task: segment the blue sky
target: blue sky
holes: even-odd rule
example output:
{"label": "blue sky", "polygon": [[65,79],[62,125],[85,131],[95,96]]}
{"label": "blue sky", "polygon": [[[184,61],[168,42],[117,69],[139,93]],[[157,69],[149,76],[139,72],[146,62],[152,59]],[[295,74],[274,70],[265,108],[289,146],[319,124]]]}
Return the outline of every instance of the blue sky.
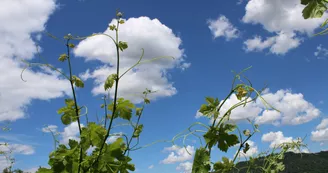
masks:
{"label": "blue sky", "polygon": [[[281,115],[271,111],[265,112],[262,106],[256,103],[232,113],[232,119],[236,120],[242,128],[249,128],[249,124],[239,121],[248,117],[259,123],[261,132],[251,139],[255,142],[252,152],[256,154],[279,142],[288,141],[307,135],[306,142],[311,153],[327,149],[328,133],[328,123],[326,119],[327,89],[327,63],[328,51],[325,36],[312,37],[312,34],[318,31],[323,19],[303,20],[301,14],[302,7],[297,0],[286,2],[282,0],[220,1],[191,2],[187,1],[109,1],[73,0],[69,1],[53,0],[2,0],[0,4],[0,22],[6,24],[0,27],[0,60],[0,123],[11,122],[12,131],[0,133],[0,141],[9,142],[16,147],[15,156],[17,162],[15,167],[27,170],[42,166],[47,166],[48,155],[53,148],[53,141],[51,135],[41,130],[46,125],[56,125],[61,143],[70,138],[76,138],[77,130],[74,124],[66,127],[61,124],[60,117],[55,111],[64,105],[63,99],[70,96],[69,83],[53,72],[42,69],[28,69],[24,74],[25,83],[20,78],[20,73],[23,67],[20,59],[36,62],[40,61],[36,55],[35,44],[40,46],[44,57],[51,63],[67,72],[67,66],[57,60],[59,55],[65,52],[65,47],[58,42],[40,33],[45,30],[59,37],[69,34],[84,36],[100,32],[113,33],[106,31],[118,7],[124,14],[125,24],[121,26],[120,38],[129,43],[129,48],[123,55],[122,70],[133,64],[139,57],[141,48],[145,48],[145,59],[163,55],[175,56],[175,60],[163,60],[140,66],[136,73],[132,72],[127,74],[121,85],[120,95],[128,98],[136,103],[140,103],[140,98],[135,96],[147,87],[159,91],[151,97],[152,103],[146,107],[142,121],[145,127],[141,137],[141,146],[157,140],[168,140],[197,120],[207,124],[209,119],[196,117],[197,111],[204,102],[205,95],[223,99],[229,92],[233,75],[230,70],[239,71],[247,67],[253,66],[247,73],[256,88],[260,88],[267,84],[269,89],[264,96],[271,104],[281,110]],[[114,46],[103,36],[78,43],[73,55],[73,72],[85,81],[85,88],[77,90],[79,104],[88,106],[89,117],[94,120],[96,114],[102,115],[100,107],[103,81],[113,70]],[[155,172],[188,172],[192,157],[168,143],[160,143],[132,154],[137,170],[142,173]],[[188,144],[191,150],[198,148],[199,143],[189,139]],[[226,154],[220,153],[220,157],[227,154],[231,159],[236,149],[232,149]],[[115,132],[127,132],[126,128],[118,127]],[[227,108],[234,103],[235,98],[230,98]],[[3,157],[0,163],[5,164]]]}

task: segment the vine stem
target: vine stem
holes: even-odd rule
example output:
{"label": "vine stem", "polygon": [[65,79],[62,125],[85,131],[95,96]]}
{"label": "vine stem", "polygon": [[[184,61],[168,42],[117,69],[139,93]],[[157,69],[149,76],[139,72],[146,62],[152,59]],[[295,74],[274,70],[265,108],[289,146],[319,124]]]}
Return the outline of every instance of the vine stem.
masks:
{"label": "vine stem", "polygon": [[96,159],[90,166],[87,170],[89,170],[94,164],[98,162],[101,155],[103,149],[105,145],[106,141],[109,136],[110,132],[112,126],[116,111],[117,105],[118,86],[119,80],[119,70],[120,60],[119,47],[118,34],[119,24],[119,20],[117,20],[116,37],[115,46],[116,44],[117,60],[117,67],[116,71],[117,77],[115,80],[115,87],[114,102],[112,114],[107,131],[107,132],[100,148],[99,153]]}
{"label": "vine stem", "polygon": [[234,163],[240,152],[244,145],[254,134],[255,133],[251,134],[243,141],[241,141],[239,148],[235,156],[234,157],[233,161],[232,162]]}
{"label": "vine stem", "polygon": [[[66,48],[67,46],[67,57],[69,68],[69,75],[70,73],[69,79],[71,87],[73,94],[75,110],[75,112],[77,119],[79,130],[80,136],[82,132],[80,121],[79,112],[79,111],[77,103],[76,95],[74,85],[73,85],[72,68],[70,58],[70,50],[69,43],[70,39],[67,39]],[[81,145],[80,147],[80,153],[79,160],[78,173],[80,173],[81,169],[81,164],[83,160],[83,156],[82,154],[83,150]]]}
{"label": "vine stem", "polygon": [[105,112],[104,119],[105,117],[104,124],[104,128],[108,127],[107,126],[107,116],[108,112],[107,114],[107,108],[106,95],[104,95],[104,106],[105,110],[104,114]]}
{"label": "vine stem", "polygon": [[[127,155],[129,155],[130,145],[132,141],[134,133],[135,133],[138,127],[142,114],[145,106],[145,102],[144,102],[142,107],[140,115],[138,117],[136,125],[134,128],[132,135],[130,139],[127,144],[127,148],[124,152],[124,156],[126,153],[127,152],[128,152]],[[145,94],[145,97],[147,97],[147,94]],[[139,137],[138,138],[139,140]]]}

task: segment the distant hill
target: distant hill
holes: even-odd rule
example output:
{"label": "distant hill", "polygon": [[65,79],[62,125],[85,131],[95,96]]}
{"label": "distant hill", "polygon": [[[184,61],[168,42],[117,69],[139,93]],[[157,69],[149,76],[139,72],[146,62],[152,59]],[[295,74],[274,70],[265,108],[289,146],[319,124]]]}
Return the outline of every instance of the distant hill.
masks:
{"label": "distant hill", "polygon": [[[289,152],[285,153],[284,163],[285,165],[285,169],[282,173],[328,173],[328,151],[322,151],[318,153],[302,153],[302,155],[298,153]],[[247,164],[246,160],[245,162],[241,162],[237,164],[238,169],[239,168],[243,167],[247,165]],[[261,163],[261,159],[255,163],[262,165]],[[245,170],[241,170],[240,173],[244,173],[247,171]],[[260,173],[259,171],[255,173]]]}

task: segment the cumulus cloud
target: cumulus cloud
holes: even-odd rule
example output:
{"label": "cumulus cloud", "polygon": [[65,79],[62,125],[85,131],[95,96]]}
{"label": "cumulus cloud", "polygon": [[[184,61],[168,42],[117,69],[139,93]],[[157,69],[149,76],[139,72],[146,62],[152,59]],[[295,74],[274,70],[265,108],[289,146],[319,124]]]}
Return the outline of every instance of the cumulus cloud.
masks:
{"label": "cumulus cloud", "polygon": [[[169,82],[167,70],[175,68],[187,69],[191,64],[185,61],[184,50],[180,48],[182,43],[181,39],[174,34],[172,30],[163,24],[157,19],[151,19],[147,17],[140,17],[138,18],[130,18],[126,20],[124,24],[120,26],[120,40],[128,42],[129,48],[123,52],[121,52],[120,73],[121,74],[137,62],[141,54],[141,49],[144,48],[145,52],[143,60],[149,60],[152,58],[160,56],[171,56],[176,59],[168,58],[160,59],[149,63],[145,63],[136,67],[124,76],[120,81],[119,96],[129,99],[137,103],[142,101],[141,94],[147,88],[157,92],[150,95],[150,99],[154,99],[158,98],[171,96],[177,93],[177,91],[172,82]],[[92,91],[94,95],[106,93],[103,88],[104,81],[106,80],[107,76],[116,72],[116,53],[115,46],[109,38],[104,36],[97,36],[86,39],[79,43],[74,51],[75,55],[83,58],[87,61],[96,60],[100,61],[105,64],[92,71],[87,71],[81,75],[85,79],[94,79],[95,86]],[[114,32],[108,29],[103,32],[114,37]],[[116,20],[112,20],[109,25],[116,24]],[[113,96],[114,89],[110,90],[110,92]]]}
{"label": "cumulus cloud", "polygon": [[191,160],[195,152],[195,150],[194,146],[192,146],[188,145],[186,148],[182,147],[179,147],[175,145],[173,145],[173,146],[165,148],[164,151],[170,151],[170,153],[168,157],[161,161],[161,163],[166,164],[171,164],[179,162],[183,162],[189,160]]}
{"label": "cumulus cloud", "polygon": [[208,20],[208,26],[214,38],[223,37],[228,41],[232,39],[237,38],[239,37],[239,33],[238,29],[231,24],[228,18],[227,19],[224,15],[220,15],[216,20],[211,20],[213,19]]}
{"label": "cumulus cloud", "polygon": [[309,35],[313,33],[316,28],[318,28],[328,15],[325,13],[323,18],[310,19],[306,20],[302,18],[302,11],[304,8],[304,6],[300,4],[299,0],[291,0],[287,1],[283,0],[249,0],[245,8],[246,12],[242,19],[243,23],[258,24],[262,25],[265,30],[269,32],[274,34],[274,36],[262,41],[261,37],[257,36],[251,39],[245,41],[245,51],[262,51],[263,49],[270,48],[270,52],[276,54],[284,54],[300,45],[303,35],[305,34]]}
{"label": "cumulus cloud", "polygon": [[315,128],[318,130],[328,128],[328,118],[326,118],[322,120],[320,124]]}
{"label": "cumulus cloud", "polygon": [[30,155],[35,153],[35,151],[33,147],[29,145],[19,144],[11,144],[5,145],[4,146],[5,142],[0,142],[1,146],[0,144],[0,151],[9,152],[11,151],[13,153],[26,155]]}
{"label": "cumulus cloud", "polygon": [[323,47],[322,47],[321,43],[318,47],[317,45],[316,51],[314,53],[315,57],[317,57],[317,59],[326,59],[326,58],[328,55],[328,49],[327,49]]}
{"label": "cumulus cloud", "polygon": [[[303,94],[299,93],[293,93],[289,90],[279,90],[275,93],[273,93],[268,90],[261,95],[270,105],[279,110],[280,112],[271,109],[267,110],[263,102],[259,99],[254,102],[248,103],[245,107],[241,106],[237,108],[232,111],[230,117],[230,121],[235,122],[239,122],[247,119],[254,120],[256,124],[291,125],[297,125],[306,123],[320,116],[320,110],[316,108],[313,104],[305,100]],[[240,102],[234,93],[225,103],[221,108],[219,119],[225,114],[228,109],[239,102]],[[199,112],[197,112],[196,117],[197,119],[203,115]]]}
{"label": "cumulus cloud", "polygon": [[[263,123],[276,123],[279,119],[281,124],[292,125],[297,125],[306,123],[318,117],[319,117],[320,113],[321,113],[319,109],[317,109],[314,105],[309,102],[305,100],[303,94],[299,93],[293,93],[289,90],[279,90],[275,93],[269,93],[265,94],[262,96],[267,102],[280,111],[280,116],[275,115],[276,119],[271,118],[273,117],[266,116],[264,113],[264,117],[257,117],[256,121]],[[262,103],[260,106],[264,108]]]}
{"label": "cumulus cloud", "polygon": [[149,169],[153,169],[154,167],[154,165],[151,165],[147,168]]}
{"label": "cumulus cloud", "polygon": [[[35,151],[33,147],[29,145],[19,144],[9,144],[5,145],[5,142],[0,142],[0,151],[2,151],[6,153],[11,152],[11,154],[15,155],[18,154],[27,155],[31,155],[35,153]],[[2,170],[9,166],[10,166],[10,161],[6,159],[7,158],[3,155],[1,155],[0,158],[0,170]]]}
{"label": "cumulus cloud", "polygon": [[181,171],[181,173],[191,173],[192,169],[192,163],[188,161],[186,162],[181,163],[177,166],[176,170]]}
{"label": "cumulus cloud", "polygon": [[311,137],[312,141],[319,142],[328,142],[328,118],[326,118],[322,120],[320,124],[316,127],[316,130],[311,132]]}
{"label": "cumulus cloud", "polygon": [[276,54],[284,54],[288,52],[291,49],[295,48],[299,46],[301,42],[301,39],[297,38],[295,34],[296,33],[290,32],[289,33],[283,32],[279,32],[276,36],[270,37],[269,37],[264,40],[259,36],[255,36],[253,39],[249,39],[244,42],[245,47],[244,48],[247,52],[254,51],[260,52],[261,51],[265,49],[270,47],[270,52]]}
{"label": "cumulus cloud", "polygon": [[0,41],[0,73],[3,75],[0,75],[0,121],[12,121],[26,117],[25,112],[27,107],[33,99],[48,100],[63,96],[69,91],[69,85],[67,81],[61,80],[57,74],[51,74],[44,72],[37,72],[30,70],[26,70],[24,74],[24,78],[28,82],[24,82],[20,79],[20,75],[23,68],[23,65],[20,60],[32,60],[36,52],[35,41],[41,37],[37,36],[34,41],[33,34],[41,32],[45,29],[45,24],[51,14],[55,11],[56,7],[55,0],[37,0],[33,1],[27,0],[14,1],[10,0],[0,0],[0,8],[2,12],[0,15],[0,22],[5,24],[0,29],[0,37],[2,38]]}
{"label": "cumulus cloud", "polygon": [[[63,132],[61,132],[61,138],[60,143],[64,144],[68,144],[70,138],[72,140],[80,141],[79,134],[79,130],[78,123],[76,122],[74,122],[65,127]],[[81,124],[81,128],[82,127],[85,125]]]}
{"label": "cumulus cloud", "polygon": [[47,125],[47,126],[42,128],[42,132],[48,133],[53,132],[57,132],[58,126],[54,125]]}
{"label": "cumulus cloud", "polygon": [[[302,140],[299,138],[295,139],[292,137],[285,137],[283,133],[284,132],[278,131],[276,132],[271,132],[264,134],[263,133],[262,140],[264,142],[270,142],[270,148],[274,148],[279,146],[280,145],[284,143],[296,142]],[[299,149],[295,148],[294,149],[290,149],[289,152],[300,153],[308,153],[310,152],[307,148],[303,148]]]}
{"label": "cumulus cloud", "polygon": [[270,142],[270,148],[274,148],[279,146],[281,144],[288,142],[292,142],[293,140],[293,138],[291,137],[286,137],[282,134],[284,133],[280,131],[276,132],[271,132],[264,134],[263,135],[261,140],[264,142]]}

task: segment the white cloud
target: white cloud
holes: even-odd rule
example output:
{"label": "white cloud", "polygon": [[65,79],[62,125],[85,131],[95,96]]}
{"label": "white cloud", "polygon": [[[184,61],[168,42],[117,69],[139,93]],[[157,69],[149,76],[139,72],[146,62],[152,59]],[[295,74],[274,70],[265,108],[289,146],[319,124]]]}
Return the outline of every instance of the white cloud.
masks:
{"label": "white cloud", "polygon": [[282,134],[284,133],[280,131],[276,132],[271,132],[264,134],[263,135],[261,140],[264,142],[270,142],[270,148],[274,148],[279,146],[281,144],[288,142],[293,142],[293,138],[291,137],[286,137]]}
{"label": "white cloud", "polygon": [[[45,24],[50,16],[54,11],[56,7],[55,0],[33,0],[35,1],[25,0],[16,1],[8,0],[0,0],[0,23],[6,23],[0,29],[0,37],[2,38],[0,41],[0,73],[3,75],[0,75],[0,121],[4,121],[6,120],[13,121],[25,117],[25,111],[27,107],[33,99],[46,100],[52,99],[63,96],[69,91],[69,84],[67,81],[61,80],[58,75],[41,72],[37,72],[30,70],[26,70],[24,74],[24,78],[28,82],[23,82],[20,78],[21,71],[24,67],[20,60],[23,59],[28,60],[32,60],[36,51],[35,43],[32,34],[39,33],[45,29]],[[40,37],[36,37],[36,40]]]}
{"label": "white cloud", "polygon": [[49,125],[43,128],[42,129],[43,132],[48,133],[53,132],[57,132],[57,130],[58,126],[54,125]]}
{"label": "white cloud", "polygon": [[171,164],[179,162],[183,162],[189,160],[191,160],[195,152],[194,146],[192,146],[188,145],[186,148],[182,147],[179,147],[175,145],[174,145],[171,147],[165,148],[164,151],[171,151],[168,157],[161,161],[161,163],[166,164]]}
{"label": "white cloud", "polygon": [[[123,52],[121,52],[120,71],[121,74],[137,62],[141,54],[141,49],[144,48],[145,52],[143,60],[149,60],[152,58],[160,56],[172,56],[176,59],[167,58],[154,61],[137,66],[136,68],[125,75],[120,81],[119,96],[132,100],[134,102],[142,102],[141,93],[147,88],[157,92],[150,95],[150,99],[154,99],[158,98],[171,96],[177,93],[177,91],[172,82],[169,82],[167,70],[174,68],[179,68],[186,69],[191,65],[185,61],[183,49],[180,48],[182,42],[180,38],[174,35],[173,31],[162,23],[157,19],[151,19],[147,17],[140,17],[138,18],[129,18],[124,24],[120,26],[119,36],[121,41],[127,41],[129,48]],[[84,57],[86,61],[98,60],[106,64],[97,68],[93,72],[88,71],[82,75],[84,79],[91,78],[95,80],[95,86],[92,91],[94,95],[106,93],[103,88],[104,81],[106,80],[107,76],[116,72],[116,51],[113,43],[108,37],[102,36],[98,36],[89,38],[79,43],[74,52],[76,56]],[[104,33],[114,36],[114,32],[108,29]],[[110,92],[113,97],[114,89],[111,89]],[[116,23],[114,19],[109,25]]]}
{"label": "white cloud", "polygon": [[321,121],[321,123],[315,128],[318,130],[326,128],[328,128],[328,118],[326,118]]}
{"label": "white cloud", "polygon": [[[65,127],[63,132],[61,134],[61,138],[60,143],[64,144],[68,144],[69,140],[70,139],[78,141],[80,141],[80,139],[78,135],[79,135],[79,130],[78,123],[76,122],[74,122]],[[85,125],[81,124],[81,128],[82,127]]]}
{"label": "white cloud", "polygon": [[[29,145],[19,144],[9,144],[5,145],[4,146],[5,142],[0,142],[0,151],[7,153],[11,152],[11,156],[13,157],[17,154],[27,155],[31,155],[35,153],[35,151],[33,147]],[[9,160],[3,155],[1,155],[0,158],[0,170],[2,170],[6,168],[11,165]]]}
{"label": "white cloud", "polygon": [[[316,118],[321,114],[320,110],[316,108],[313,104],[305,100],[303,94],[299,93],[293,93],[289,90],[279,90],[275,93],[267,93],[262,96],[267,102],[280,111],[280,116],[275,115],[276,119],[272,117],[266,116],[264,113],[264,117],[257,117],[256,120],[257,122],[262,124],[267,123],[279,124],[279,120],[281,124],[290,125],[297,125],[301,124],[306,123]],[[264,108],[263,104],[258,100],[259,105]]]}
{"label": "white cloud", "polygon": [[195,119],[196,118],[197,119],[202,117],[203,115],[200,111],[199,113],[199,109],[196,113]]}
{"label": "white cloud", "polygon": [[271,110],[264,110],[261,116],[256,117],[255,122],[255,123],[260,124],[262,124],[271,123],[275,125],[279,125],[281,123],[277,120],[281,119],[281,113],[277,112],[279,111]]}
{"label": "white cloud", "polygon": [[267,48],[272,46],[273,45],[275,41],[275,37],[270,37],[262,41],[262,37],[260,36],[254,36],[254,38],[253,39],[249,39],[244,42],[245,46],[245,48],[244,48],[247,52],[254,51],[261,51]]}
{"label": "white cloud", "polygon": [[[241,106],[237,108],[232,111],[230,116],[230,120],[234,122],[246,120],[247,118],[252,119],[253,119],[260,114],[262,110],[255,102],[250,102],[252,103],[248,103],[245,107]],[[219,118],[223,116],[232,106],[240,102],[235,94],[233,94],[225,103],[221,108]],[[223,102],[222,100],[221,103]]]}
{"label": "white cloud", "polygon": [[[285,143],[296,142],[301,140],[300,138],[294,139],[292,138],[294,137],[285,137],[281,131],[276,131],[278,132],[271,132],[267,133],[262,136],[262,141],[265,142],[270,142],[270,148],[274,148],[279,146],[281,144]],[[300,150],[296,148],[292,149],[289,149],[289,152],[300,153],[309,153],[310,151],[306,148],[301,147]]]}
{"label": "white cloud", "polygon": [[7,160],[5,156],[0,156],[0,170],[2,170],[10,166],[10,161]]}
{"label": "white cloud", "polygon": [[14,144],[2,145],[6,143],[4,142],[0,142],[1,146],[0,144],[0,151],[9,152],[11,151],[13,154],[17,154],[30,155],[35,153],[35,151],[33,147],[29,145],[19,144]]}
{"label": "white cloud", "polygon": [[223,37],[228,41],[232,39],[237,38],[239,37],[239,33],[238,29],[231,24],[228,18],[227,19],[224,15],[220,15],[216,20],[209,19],[208,22],[207,22],[209,26],[208,26],[214,38]]}
{"label": "white cloud", "polygon": [[[249,157],[253,156],[258,153],[258,148],[257,146],[253,141],[249,140],[246,142],[248,143],[250,148],[249,149],[245,154],[242,150],[241,150],[238,155],[238,157],[242,158]],[[235,145],[237,146],[241,145],[239,144]],[[237,152],[237,150],[235,154],[236,156]]]}
{"label": "white cloud", "polygon": [[315,130],[317,131],[312,131],[311,134],[312,136],[311,137],[312,141],[319,142],[328,141],[328,128],[324,128],[326,129]]}
{"label": "white cloud", "polygon": [[154,165],[151,165],[147,168],[149,169],[153,169],[154,167]]}
{"label": "white cloud", "polygon": [[181,68],[183,71],[189,68],[190,68],[191,64],[192,63],[187,63],[185,62],[181,64],[179,68]]}
{"label": "white cloud", "polygon": [[319,142],[328,142],[328,118],[326,118],[322,120],[320,124],[316,127],[316,130],[311,132],[311,137],[312,141]]}
{"label": "white cloud", "polygon": [[[248,103],[245,107],[241,106],[231,111],[230,121],[235,122],[239,122],[247,119],[254,120],[256,124],[262,124],[285,125],[297,125],[306,123],[320,116],[321,111],[309,102],[305,100],[303,94],[299,93],[293,93],[289,90],[279,90],[275,93],[271,93],[267,88],[266,92],[263,92],[262,97],[271,105],[275,108],[279,110],[280,112],[271,109],[267,110],[263,103],[259,98],[256,102],[252,102]],[[226,111],[234,105],[240,102],[234,93],[225,103],[221,108],[219,119],[226,113]],[[198,118],[202,116],[202,115],[198,110],[195,117]]]}
{"label": "white cloud", "polygon": [[180,173],[191,173],[192,169],[192,163],[188,161],[189,162],[184,162],[179,164],[176,169],[176,170],[181,171],[183,171]]}
{"label": "white cloud", "polygon": [[258,52],[270,47],[270,52],[276,54],[280,54],[282,55],[286,53],[291,49],[295,48],[299,46],[301,42],[301,39],[296,37],[295,33],[291,32],[290,33],[282,32],[278,32],[276,36],[265,38],[267,39],[262,41],[262,38],[259,36],[255,36],[253,39],[249,39],[244,42],[245,47],[243,48],[248,52],[252,51],[256,51]]}
{"label": "white cloud", "polygon": [[316,59],[326,59],[326,58],[328,55],[328,49],[327,49],[323,47],[322,47],[321,43],[316,49],[317,49],[315,53],[314,51],[314,55],[318,58]]}
{"label": "white cloud", "polygon": [[[304,6],[300,4],[299,0],[274,0],[276,1],[268,0],[249,0],[245,8],[246,12],[242,20],[245,23],[257,24],[261,24],[265,30],[271,33],[275,34],[275,36],[267,38],[267,40],[263,41],[258,36],[245,42],[247,52],[248,51],[259,51],[270,47],[270,52],[276,54],[284,54],[300,45],[302,36],[300,36],[305,34],[309,35],[312,34],[316,28],[318,28],[328,15],[326,14],[321,18],[311,19],[305,20],[302,16],[302,11],[304,8]],[[260,45],[261,41],[265,45]]]}

